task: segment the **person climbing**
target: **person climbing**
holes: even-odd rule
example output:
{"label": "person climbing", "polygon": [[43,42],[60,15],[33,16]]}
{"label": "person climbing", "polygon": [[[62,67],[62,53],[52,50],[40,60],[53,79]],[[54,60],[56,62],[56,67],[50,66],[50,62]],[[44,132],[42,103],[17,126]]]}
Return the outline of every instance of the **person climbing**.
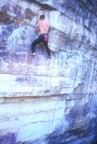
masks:
{"label": "person climbing", "polygon": [[32,55],[36,55],[35,51],[36,45],[40,43],[41,42],[43,42],[44,45],[48,54],[49,58],[51,58],[51,53],[49,48],[48,47],[48,38],[49,24],[47,20],[45,20],[45,16],[44,15],[40,15],[38,22],[36,24],[35,29],[39,34],[38,38],[37,38],[33,41],[31,46],[32,48]]}

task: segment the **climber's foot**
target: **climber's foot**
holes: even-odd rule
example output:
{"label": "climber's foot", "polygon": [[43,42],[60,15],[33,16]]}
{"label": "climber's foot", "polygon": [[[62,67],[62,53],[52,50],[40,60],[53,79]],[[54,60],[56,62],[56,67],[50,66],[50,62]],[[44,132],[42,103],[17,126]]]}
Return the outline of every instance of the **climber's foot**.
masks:
{"label": "climber's foot", "polygon": [[35,53],[31,53],[32,56],[35,56],[37,54]]}

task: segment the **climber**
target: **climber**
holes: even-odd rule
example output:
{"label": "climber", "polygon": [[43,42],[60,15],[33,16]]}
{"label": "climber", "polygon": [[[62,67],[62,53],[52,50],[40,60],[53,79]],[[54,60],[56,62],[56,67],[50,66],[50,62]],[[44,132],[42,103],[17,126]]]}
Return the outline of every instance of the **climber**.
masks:
{"label": "climber", "polygon": [[51,53],[49,48],[48,47],[48,36],[49,24],[47,20],[45,20],[45,16],[44,15],[40,15],[40,17],[38,21],[35,26],[35,30],[37,31],[39,35],[38,38],[37,38],[33,41],[31,47],[32,45],[32,55],[36,55],[35,50],[36,45],[40,43],[41,42],[43,42],[44,45],[48,54],[49,58],[51,58]]}

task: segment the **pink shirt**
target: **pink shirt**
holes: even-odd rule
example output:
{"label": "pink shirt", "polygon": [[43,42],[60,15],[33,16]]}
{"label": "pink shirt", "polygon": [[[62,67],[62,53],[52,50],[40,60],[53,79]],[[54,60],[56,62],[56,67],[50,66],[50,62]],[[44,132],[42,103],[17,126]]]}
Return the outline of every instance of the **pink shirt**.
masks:
{"label": "pink shirt", "polygon": [[42,19],[38,20],[38,21],[35,27],[37,27],[35,28],[39,31],[39,35],[40,34],[48,33],[49,28],[49,24],[48,21],[44,20],[46,19],[41,20]]}

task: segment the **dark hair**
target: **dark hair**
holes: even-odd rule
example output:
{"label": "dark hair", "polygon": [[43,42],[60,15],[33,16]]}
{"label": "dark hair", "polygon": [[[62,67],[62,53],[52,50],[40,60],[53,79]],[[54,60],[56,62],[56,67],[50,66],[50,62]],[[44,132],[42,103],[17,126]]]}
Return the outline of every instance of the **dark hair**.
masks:
{"label": "dark hair", "polygon": [[40,15],[40,19],[45,19],[45,16],[44,15]]}

